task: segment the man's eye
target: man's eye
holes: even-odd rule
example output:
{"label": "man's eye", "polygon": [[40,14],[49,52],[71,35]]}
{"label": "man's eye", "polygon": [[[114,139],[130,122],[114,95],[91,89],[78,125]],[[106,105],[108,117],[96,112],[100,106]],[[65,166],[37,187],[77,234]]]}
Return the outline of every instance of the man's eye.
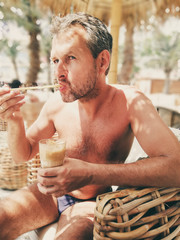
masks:
{"label": "man's eye", "polygon": [[73,56],[68,56],[69,60],[72,60],[76,58]]}
{"label": "man's eye", "polygon": [[55,64],[56,64],[60,61],[58,59],[54,59],[53,62]]}

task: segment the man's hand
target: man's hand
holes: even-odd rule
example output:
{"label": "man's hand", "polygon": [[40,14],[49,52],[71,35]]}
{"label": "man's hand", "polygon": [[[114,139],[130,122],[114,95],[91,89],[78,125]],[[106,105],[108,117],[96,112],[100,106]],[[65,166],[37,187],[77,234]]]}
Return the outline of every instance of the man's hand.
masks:
{"label": "man's hand", "polygon": [[90,167],[90,163],[84,162],[85,161],[70,158],[66,158],[63,165],[58,167],[48,168],[42,168],[38,170],[38,174],[37,178],[38,182],[38,187],[40,192],[46,195],[52,195],[56,197],[58,197],[80,188],[91,183],[91,177],[89,169]]}
{"label": "man's hand", "polygon": [[21,94],[19,90],[15,90],[11,91],[9,87],[5,85],[1,88],[0,89],[0,118],[6,121],[11,120],[11,119],[20,117],[20,107],[26,102],[22,100],[25,98],[24,94]]}

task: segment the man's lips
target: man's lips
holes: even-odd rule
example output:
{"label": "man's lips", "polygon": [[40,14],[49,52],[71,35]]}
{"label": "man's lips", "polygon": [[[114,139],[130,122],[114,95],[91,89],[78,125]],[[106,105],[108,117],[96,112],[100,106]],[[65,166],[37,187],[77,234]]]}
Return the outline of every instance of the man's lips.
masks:
{"label": "man's lips", "polygon": [[59,83],[59,87],[60,91],[62,91],[66,89],[66,86],[61,83]]}

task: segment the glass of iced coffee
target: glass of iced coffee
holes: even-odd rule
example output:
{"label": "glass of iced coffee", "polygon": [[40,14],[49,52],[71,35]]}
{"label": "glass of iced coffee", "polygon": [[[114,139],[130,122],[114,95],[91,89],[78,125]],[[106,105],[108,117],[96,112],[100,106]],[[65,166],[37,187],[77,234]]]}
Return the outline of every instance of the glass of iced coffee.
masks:
{"label": "glass of iced coffee", "polygon": [[64,160],[65,154],[66,144],[65,140],[61,139],[56,140],[54,139],[43,139],[39,141],[39,150],[41,165],[42,168],[53,167],[62,165]]}

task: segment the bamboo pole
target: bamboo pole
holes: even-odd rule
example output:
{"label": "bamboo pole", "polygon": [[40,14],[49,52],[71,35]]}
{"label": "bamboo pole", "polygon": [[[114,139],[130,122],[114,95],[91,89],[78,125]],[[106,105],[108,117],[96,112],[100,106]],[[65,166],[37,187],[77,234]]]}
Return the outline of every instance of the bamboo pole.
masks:
{"label": "bamboo pole", "polygon": [[122,13],[122,0],[114,0],[112,1],[111,16],[111,32],[113,39],[113,44],[112,55],[111,64],[108,81],[110,84],[117,83],[117,74],[118,58],[118,54],[119,36],[119,31],[121,23]]}

